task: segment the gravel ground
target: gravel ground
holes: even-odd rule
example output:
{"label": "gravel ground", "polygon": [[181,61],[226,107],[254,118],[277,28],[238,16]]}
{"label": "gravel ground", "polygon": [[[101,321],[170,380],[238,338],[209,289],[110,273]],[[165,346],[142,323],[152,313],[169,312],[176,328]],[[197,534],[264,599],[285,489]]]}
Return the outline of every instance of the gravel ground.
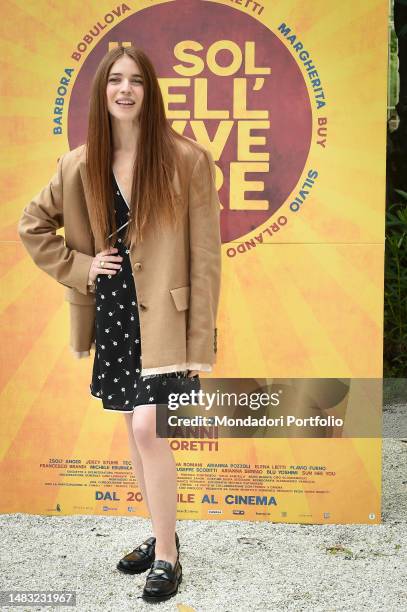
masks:
{"label": "gravel ground", "polygon": [[[407,438],[384,438],[383,443],[383,470],[382,525],[309,525],[227,521],[178,521],[177,528],[181,544],[180,556],[183,567],[183,580],[177,596],[154,607],[164,611],[190,612],[281,611],[287,610],[320,612],[349,611],[390,612],[407,610],[407,590],[406,571],[407,563],[406,462]],[[151,604],[144,603],[140,597],[146,574],[131,576],[121,574],[115,568],[116,561],[150,535],[150,521],[142,518],[91,516],[72,516],[51,517],[21,514],[1,515],[2,547],[1,589],[77,590],[77,609],[84,612],[109,611],[151,610]],[[384,431],[390,432],[407,409],[406,405],[396,404],[384,408]],[[19,610],[53,610],[58,608],[32,606],[15,608]]]}

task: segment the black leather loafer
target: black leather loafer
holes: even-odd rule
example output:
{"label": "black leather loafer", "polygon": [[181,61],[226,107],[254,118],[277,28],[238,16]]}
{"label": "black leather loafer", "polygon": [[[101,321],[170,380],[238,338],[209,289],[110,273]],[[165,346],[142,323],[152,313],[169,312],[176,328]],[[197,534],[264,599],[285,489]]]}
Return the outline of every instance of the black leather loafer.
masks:
{"label": "black leather loafer", "polygon": [[142,596],[143,600],[147,602],[160,602],[168,599],[177,594],[179,586],[182,580],[182,567],[179,561],[179,552],[174,566],[168,561],[159,559],[154,561],[148,574]]}
{"label": "black leather loafer", "polygon": [[[155,549],[156,537],[151,537],[122,558],[116,566],[119,571],[129,574],[136,574],[141,573],[150,568],[155,558]],[[180,545],[177,533],[175,533],[175,538],[177,550],[179,551]]]}

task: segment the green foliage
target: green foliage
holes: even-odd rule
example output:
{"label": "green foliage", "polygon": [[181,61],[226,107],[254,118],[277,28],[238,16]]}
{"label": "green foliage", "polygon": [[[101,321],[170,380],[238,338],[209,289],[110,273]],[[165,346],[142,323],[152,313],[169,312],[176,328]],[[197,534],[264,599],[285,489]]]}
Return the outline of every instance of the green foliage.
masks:
{"label": "green foliage", "polygon": [[398,57],[397,52],[398,48],[397,39],[394,29],[392,28],[390,32],[389,51],[389,64],[388,68],[389,72],[388,95],[389,97],[388,102],[388,106],[393,109],[398,101],[399,80],[398,67]]}
{"label": "green foliage", "polygon": [[407,193],[400,190],[394,190],[400,197],[400,201],[389,206],[386,215],[385,281],[384,302],[384,377],[407,378]]}

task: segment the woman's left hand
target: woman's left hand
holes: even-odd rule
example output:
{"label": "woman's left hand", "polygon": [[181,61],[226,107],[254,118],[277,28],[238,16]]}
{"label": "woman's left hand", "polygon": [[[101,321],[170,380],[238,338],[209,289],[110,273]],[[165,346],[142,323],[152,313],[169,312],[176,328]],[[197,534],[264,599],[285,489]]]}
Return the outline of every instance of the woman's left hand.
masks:
{"label": "woman's left hand", "polygon": [[188,370],[188,374],[187,375],[188,377],[192,377],[199,374],[199,371],[195,370]]}

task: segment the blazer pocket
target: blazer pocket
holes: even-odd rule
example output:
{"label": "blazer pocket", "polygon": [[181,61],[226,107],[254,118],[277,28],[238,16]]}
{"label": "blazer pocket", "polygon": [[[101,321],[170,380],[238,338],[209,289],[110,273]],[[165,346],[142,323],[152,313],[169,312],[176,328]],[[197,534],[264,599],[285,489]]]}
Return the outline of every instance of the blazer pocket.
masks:
{"label": "blazer pocket", "polygon": [[170,289],[170,292],[174,301],[176,309],[179,311],[183,311],[189,309],[190,289],[190,285],[184,286],[172,289]]}
{"label": "blazer pocket", "polygon": [[65,300],[69,302],[74,304],[85,305],[91,305],[95,304],[96,299],[94,294],[85,295],[73,288],[67,287],[65,289]]}

